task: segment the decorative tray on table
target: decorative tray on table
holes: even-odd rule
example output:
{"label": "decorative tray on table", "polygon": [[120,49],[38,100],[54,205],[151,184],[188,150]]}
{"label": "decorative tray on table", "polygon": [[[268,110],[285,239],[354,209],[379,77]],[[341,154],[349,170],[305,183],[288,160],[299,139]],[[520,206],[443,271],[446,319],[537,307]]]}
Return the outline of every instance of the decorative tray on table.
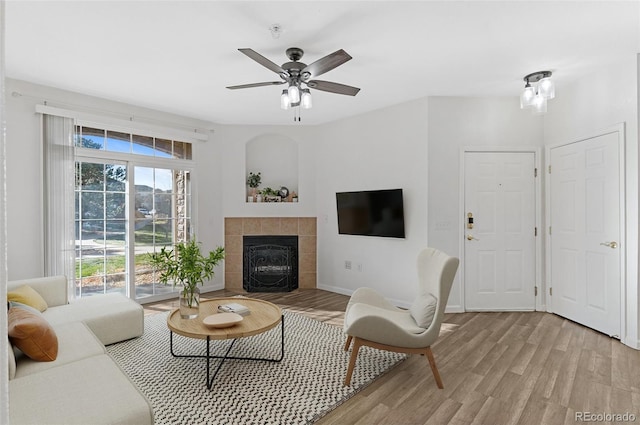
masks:
{"label": "decorative tray on table", "polygon": [[236,313],[218,313],[205,317],[203,320],[203,324],[208,327],[215,328],[224,328],[233,326],[243,320],[242,316]]}

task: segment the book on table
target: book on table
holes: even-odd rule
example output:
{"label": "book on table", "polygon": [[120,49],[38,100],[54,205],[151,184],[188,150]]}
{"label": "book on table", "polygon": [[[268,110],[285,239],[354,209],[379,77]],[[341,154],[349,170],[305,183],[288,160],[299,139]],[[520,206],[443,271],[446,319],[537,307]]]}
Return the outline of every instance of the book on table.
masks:
{"label": "book on table", "polygon": [[230,303],[226,304],[220,305],[218,307],[218,311],[223,312],[232,313],[236,313],[240,315],[245,316],[250,314],[250,309],[247,307],[243,305],[236,303]]}

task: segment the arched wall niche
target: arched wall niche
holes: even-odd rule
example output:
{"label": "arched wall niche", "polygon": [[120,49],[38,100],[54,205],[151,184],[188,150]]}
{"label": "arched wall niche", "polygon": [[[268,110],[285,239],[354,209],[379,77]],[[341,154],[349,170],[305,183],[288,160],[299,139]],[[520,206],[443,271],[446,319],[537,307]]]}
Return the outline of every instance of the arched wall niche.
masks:
{"label": "arched wall niche", "polygon": [[[299,159],[297,142],[289,137],[279,134],[262,134],[251,139],[246,143],[245,174],[245,180],[250,172],[261,173],[261,181],[258,191],[268,188],[278,190],[282,187],[288,188],[290,194],[294,193],[298,194],[298,165]],[[247,186],[247,203],[252,190]],[[282,201],[293,201],[290,196]]]}

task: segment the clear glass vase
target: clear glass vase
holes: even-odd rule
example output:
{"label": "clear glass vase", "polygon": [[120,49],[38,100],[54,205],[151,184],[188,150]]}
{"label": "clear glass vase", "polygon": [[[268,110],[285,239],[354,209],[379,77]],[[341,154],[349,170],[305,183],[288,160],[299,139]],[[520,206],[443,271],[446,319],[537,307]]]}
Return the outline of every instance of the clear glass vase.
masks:
{"label": "clear glass vase", "polygon": [[200,296],[200,291],[198,287],[189,288],[185,286],[179,292],[179,305],[180,315],[182,319],[192,319],[198,317],[199,312]]}

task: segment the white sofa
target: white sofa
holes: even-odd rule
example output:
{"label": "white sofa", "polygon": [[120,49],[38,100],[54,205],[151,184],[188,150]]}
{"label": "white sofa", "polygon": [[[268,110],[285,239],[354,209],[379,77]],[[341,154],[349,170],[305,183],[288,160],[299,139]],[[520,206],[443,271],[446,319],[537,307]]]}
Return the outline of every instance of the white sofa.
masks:
{"label": "white sofa", "polygon": [[8,291],[26,284],[39,293],[49,306],[42,314],[54,330],[58,340],[58,354],[56,360],[49,362],[40,362],[32,360],[15,349],[9,349],[9,411],[11,424],[81,424],[85,425],[102,424],[153,424],[153,412],[150,404],[107,353],[104,345],[140,336],[144,330],[144,311],[140,305],[120,294],[108,294],[78,299],[70,303],[67,302],[67,282],[65,276],[58,276],[8,282]]}

